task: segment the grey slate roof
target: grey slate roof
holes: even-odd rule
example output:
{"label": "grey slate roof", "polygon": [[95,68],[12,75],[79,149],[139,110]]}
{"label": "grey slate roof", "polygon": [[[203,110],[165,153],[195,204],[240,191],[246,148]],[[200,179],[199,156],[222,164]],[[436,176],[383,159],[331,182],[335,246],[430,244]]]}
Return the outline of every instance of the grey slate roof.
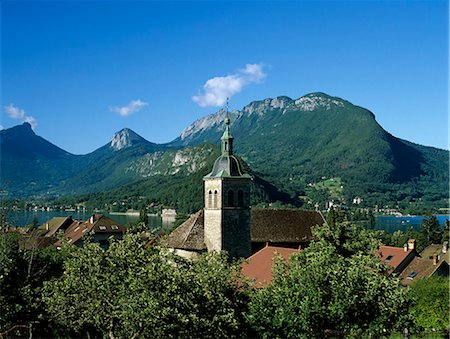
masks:
{"label": "grey slate roof", "polygon": [[[317,225],[321,225],[325,223],[321,213],[314,211],[279,209],[251,209],[251,241],[256,242],[289,243],[308,242],[312,240],[311,228]],[[165,242],[168,247],[180,249],[200,251],[206,250],[206,246],[204,242],[204,226],[203,209],[194,214],[170,234]]]}
{"label": "grey slate roof", "polygon": [[251,209],[251,232],[252,242],[273,242],[287,243],[308,242],[312,240],[311,228],[318,225],[323,225],[325,221],[320,213],[316,211],[281,209]]}
{"label": "grey slate roof", "polygon": [[204,226],[203,209],[194,214],[187,220],[175,229],[168,237],[165,243],[168,247],[181,249],[201,251],[206,250],[206,246],[204,242]]}

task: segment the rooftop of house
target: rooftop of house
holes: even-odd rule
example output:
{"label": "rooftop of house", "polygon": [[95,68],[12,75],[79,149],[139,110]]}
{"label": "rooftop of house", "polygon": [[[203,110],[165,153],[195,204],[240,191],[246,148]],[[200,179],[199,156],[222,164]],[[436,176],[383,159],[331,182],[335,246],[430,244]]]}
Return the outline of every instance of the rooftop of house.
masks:
{"label": "rooftop of house", "polygon": [[299,249],[266,245],[266,246],[249,257],[247,261],[241,264],[242,274],[254,282],[253,287],[262,287],[271,282],[273,277],[272,266],[276,258],[280,256],[287,261],[292,254],[298,252]]}
{"label": "rooftop of house", "polygon": [[52,237],[42,236],[40,230],[35,230],[19,238],[19,244],[20,248],[27,250],[31,250],[42,249],[50,246],[56,242],[58,238]]}
{"label": "rooftop of house", "polygon": [[251,209],[251,230],[252,242],[267,242],[288,243],[309,242],[313,239],[312,232],[312,227],[319,225],[323,225],[325,221],[320,213],[316,211],[303,210],[277,209]]}
{"label": "rooftop of house", "polygon": [[424,278],[432,276],[436,271],[442,269],[446,269],[448,274],[448,265],[446,261],[442,258],[431,259],[427,258],[415,257],[409,264],[401,273],[400,276],[402,279],[402,283],[406,285],[410,285],[415,281]]}
{"label": "rooftop of house", "polygon": [[[446,248],[445,253],[443,252],[444,246],[443,244],[432,244],[428,246],[420,253],[420,257],[425,258],[432,259],[434,255],[438,255],[447,261],[447,263],[450,263],[450,250],[449,252]],[[448,244],[446,244],[447,246],[448,248]]]}
{"label": "rooftop of house", "polygon": [[[81,239],[85,234],[118,234],[126,232],[126,228],[122,225],[114,220],[101,214],[95,214],[85,221],[74,221],[67,229],[64,234],[66,239],[68,243],[74,243]],[[54,244],[55,246],[60,247],[64,241],[60,240]]]}
{"label": "rooftop of house", "polygon": [[187,220],[175,229],[163,243],[172,248],[186,249],[198,251],[202,251],[206,250],[206,246],[204,242],[204,225],[203,210],[201,210],[190,216]]}
{"label": "rooftop of house", "polygon": [[[296,243],[308,242],[312,240],[311,228],[317,225],[323,225],[325,221],[320,213],[315,211],[294,210],[282,209],[251,209],[251,242]],[[198,251],[206,250],[204,239],[204,228],[203,209],[193,215],[170,234],[165,242],[167,246],[178,249]]]}
{"label": "rooftop of house", "polygon": [[384,245],[379,247],[377,254],[381,259],[385,263],[393,268],[389,271],[393,271],[400,265],[404,262],[404,260],[408,258],[414,249],[408,249],[406,250],[402,247],[384,246]]}
{"label": "rooftop of house", "polygon": [[45,235],[46,237],[50,237],[52,236],[60,229],[64,230],[68,228],[73,222],[73,220],[71,216],[67,217],[56,217],[51,219],[44,224],[39,227],[41,229],[45,231]]}

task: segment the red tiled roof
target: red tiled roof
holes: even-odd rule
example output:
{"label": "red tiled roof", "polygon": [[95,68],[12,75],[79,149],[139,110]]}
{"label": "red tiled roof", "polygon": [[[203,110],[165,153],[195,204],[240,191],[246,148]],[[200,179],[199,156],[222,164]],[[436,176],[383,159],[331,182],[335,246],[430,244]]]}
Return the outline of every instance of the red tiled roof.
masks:
{"label": "red tiled roof", "polygon": [[405,252],[404,248],[388,246],[380,246],[378,252],[376,253],[386,265],[392,266],[391,272],[395,270],[398,266],[402,264],[405,259],[410,255],[413,250],[409,249]]}
{"label": "red tiled roof", "polygon": [[241,264],[242,274],[247,277],[256,281],[254,287],[261,287],[266,284],[270,283],[272,280],[272,265],[276,257],[279,256],[283,257],[286,261],[289,259],[290,255],[299,251],[299,249],[292,248],[271,246],[267,245],[267,246],[250,256],[247,261]]}
{"label": "red tiled roof", "polygon": [[[93,233],[116,234],[125,232],[127,228],[110,218],[99,214],[94,214],[94,218],[92,221],[92,217],[85,221],[74,221],[67,229],[65,233],[66,240],[71,244],[76,242],[80,239],[86,234],[92,231]],[[58,247],[62,245],[62,241],[61,240],[54,244]]]}

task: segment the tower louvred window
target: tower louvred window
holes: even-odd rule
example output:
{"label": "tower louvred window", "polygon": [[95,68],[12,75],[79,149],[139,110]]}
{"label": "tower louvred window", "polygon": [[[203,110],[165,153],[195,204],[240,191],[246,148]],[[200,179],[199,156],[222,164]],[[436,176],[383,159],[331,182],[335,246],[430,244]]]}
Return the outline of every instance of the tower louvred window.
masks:
{"label": "tower louvred window", "polygon": [[207,207],[211,208],[213,203],[212,200],[213,199],[212,195],[212,191],[210,190],[209,189],[208,196],[208,202]]}
{"label": "tower louvred window", "polygon": [[214,192],[213,207],[213,208],[217,208],[217,197],[218,193],[216,189]]}

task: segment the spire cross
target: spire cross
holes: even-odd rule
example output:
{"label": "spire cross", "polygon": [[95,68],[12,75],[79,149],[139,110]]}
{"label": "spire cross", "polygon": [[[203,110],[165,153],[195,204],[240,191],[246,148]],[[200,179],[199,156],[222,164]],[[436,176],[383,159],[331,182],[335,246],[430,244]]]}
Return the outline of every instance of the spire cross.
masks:
{"label": "spire cross", "polygon": [[225,120],[225,124],[228,125],[230,124],[230,120],[228,112],[229,106],[229,98],[228,96],[226,100],[225,111],[226,115]]}

